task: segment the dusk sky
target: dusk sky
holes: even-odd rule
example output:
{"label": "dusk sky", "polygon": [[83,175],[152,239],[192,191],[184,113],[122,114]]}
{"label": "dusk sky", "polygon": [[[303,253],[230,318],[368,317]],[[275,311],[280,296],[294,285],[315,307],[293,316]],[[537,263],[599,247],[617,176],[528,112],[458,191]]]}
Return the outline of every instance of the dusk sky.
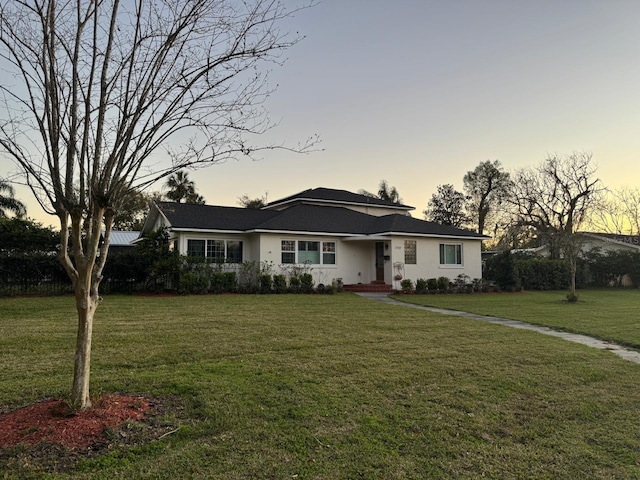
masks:
{"label": "dusk sky", "polygon": [[[266,105],[273,119],[281,124],[263,140],[293,144],[315,133],[322,137],[321,151],[305,155],[276,151],[265,154],[260,162],[235,161],[188,173],[209,204],[237,206],[237,198],[246,193],[251,199],[267,193],[270,201],[310,188],[317,187],[375,191],[381,178],[398,189],[405,203],[417,208],[412,214],[419,219],[437,185],[451,183],[460,191],[464,174],[485,160],[500,160],[507,171],[539,164],[549,154],[567,154],[577,150],[591,152],[599,167],[598,175],[607,187],[640,187],[640,3],[636,0],[555,0],[551,1],[485,0],[325,0],[315,7],[298,13],[284,28],[302,33],[306,38],[287,53],[288,62],[272,72],[271,81],[280,85]],[[20,189],[18,198],[29,203],[29,216],[44,221],[27,192]],[[299,0],[285,0],[286,5],[295,6]]]}

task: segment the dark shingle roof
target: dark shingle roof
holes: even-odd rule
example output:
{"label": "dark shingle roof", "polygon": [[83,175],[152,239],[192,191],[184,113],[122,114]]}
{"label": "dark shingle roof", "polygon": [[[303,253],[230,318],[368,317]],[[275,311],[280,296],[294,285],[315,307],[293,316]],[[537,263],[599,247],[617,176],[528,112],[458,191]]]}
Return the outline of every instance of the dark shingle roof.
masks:
{"label": "dark shingle roof", "polygon": [[325,188],[313,188],[267,204],[266,208],[287,204],[306,201],[313,201],[326,202],[356,205],[366,205],[386,207],[395,209],[406,210],[413,210],[415,207],[395,203],[377,198],[350,192],[345,190],[341,190]]}
{"label": "dark shingle roof", "polygon": [[276,231],[322,233],[341,235],[370,235],[394,233],[414,235],[426,235],[477,238],[485,238],[473,232],[422,220],[399,214],[392,214],[378,217],[354,211],[344,207],[322,206],[299,204],[280,211],[274,210],[257,210],[233,207],[227,207],[161,202],[156,204],[174,229],[241,231]]}
{"label": "dark shingle roof", "polygon": [[392,232],[414,234],[442,236],[469,237],[484,237],[472,231],[414,218],[405,215],[393,214],[380,217],[379,216],[371,233],[388,233]]}
{"label": "dark shingle roof", "polygon": [[156,205],[165,216],[173,228],[180,229],[244,231],[252,229],[258,224],[274,216],[278,215],[278,211],[271,211],[232,207],[215,206],[168,202],[158,202]]}

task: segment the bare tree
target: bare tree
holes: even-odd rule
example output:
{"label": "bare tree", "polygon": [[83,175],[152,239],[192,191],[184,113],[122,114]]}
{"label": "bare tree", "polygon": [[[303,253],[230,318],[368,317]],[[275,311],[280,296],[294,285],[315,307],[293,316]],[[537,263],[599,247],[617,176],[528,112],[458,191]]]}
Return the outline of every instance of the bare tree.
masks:
{"label": "bare tree", "polygon": [[625,187],[617,190],[610,190],[602,197],[598,207],[593,211],[589,217],[590,228],[601,231],[623,235],[640,235],[640,188],[633,188]]}
{"label": "bare tree", "polygon": [[[278,145],[254,147],[255,135],[272,128],[262,103],[271,91],[260,68],[267,62],[281,63],[281,53],[300,39],[279,31],[280,22],[291,15],[278,0],[163,0],[99,1],[0,0],[0,55],[7,69],[0,84],[5,104],[0,119],[0,146],[19,168],[43,209],[59,218],[62,244],[59,257],[74,286],[78,321],[72,401],[78,409],[91,406],[89,394],[90,354],[94,313],[100,301],[98,290],[107,256],[113,221],[131,189],[139,190],[183,168],[203,166],[270,148],[284,148]],[[290,149],[304,152],[309,143]],[[100,244],[100,230],[104,230],[104,242]]]}
{"label": "bare tree", "polygon": [[475,220],[478,234],[484,234],[485,226],[487,219],[497,210],[504,200],[508,193],[510,188],[510,177],[509,173],[504,171],[498,159],[493,162],[488,160],[481,163],[473,170],[466,173],[463,179],[465,192],[467,197],[467,211],[470,217]]}
{"label": "bare tree", "polygon": [[427,209],[423,211],[425,219],[431,221],[445,225],[448,225],[460,228],[468,222],[468,217],[465,211],[465,206],[466,198],[464,194],[458,191],[450,184],[446,184],[437,186],[437,193],[434,193],[428,203]]}
{"label": "bare tree", "polygon": [[552,257],[558,258],[563,255],[571,266],[571,294],[575,297],[575,278],[578,258],[582,246],[579,238],[575,234],[586,219],[592,207],[596,204],[597,196],[602,190],[599,179],[595,178],[596,167],[593,163],[591,153],[575,152],[565,157],[551,156],[535,169],[521,170],[515,176],[510,201],[516,206],[519,222],[523,225],[532,227],[548,242]]}

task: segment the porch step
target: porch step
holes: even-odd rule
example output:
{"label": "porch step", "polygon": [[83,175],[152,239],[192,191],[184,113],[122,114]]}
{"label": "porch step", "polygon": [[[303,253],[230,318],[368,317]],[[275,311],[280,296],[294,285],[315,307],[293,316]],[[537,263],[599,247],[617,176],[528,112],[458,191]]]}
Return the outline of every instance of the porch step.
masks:
{"label": "porch step", "polygon": [[348,292],[373,293],[392,293],[392,286],[382,283],[370,283],[368,284],[350,284],[344,285],[344,290]]}

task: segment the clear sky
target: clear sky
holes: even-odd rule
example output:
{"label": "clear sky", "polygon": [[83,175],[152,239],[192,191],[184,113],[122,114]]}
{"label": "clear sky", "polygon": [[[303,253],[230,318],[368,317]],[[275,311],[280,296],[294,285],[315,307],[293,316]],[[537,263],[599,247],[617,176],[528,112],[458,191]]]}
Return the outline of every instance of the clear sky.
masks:
{"label": "clear sky", "polygon": [[[412,215],[419,217],[439,184],[451,183],[461,191],[463,175],[484,160],[500,160],[506,170],[536,165],[550,153],[565,154],[576,150],[592,152],[603,184],[611,188],[640,186],[640,0],[393,0],[324,0],[314,8],[300,12],[284,27],[307,37],[287,53],[288,63],[272,72],[271,79],[280,86],[266,106],[280,126],[263,139],[267,142],[282,140],[291,144],[317,133],[322,137],[321,150],[304,156],[280,151],[266,153],[261,161],[233,161],[188,173],[208,203],[235,206],[243,193],[255,198],[267,192],[270,201],[313,187],[376,191],[380,178],[397,187],[405,203],[417,207]],[[29,216],[45,221],[24,190],[19,191],[20,200],[29,200]],[[285,0],[286,5],[295,6],[299,0]]]}

